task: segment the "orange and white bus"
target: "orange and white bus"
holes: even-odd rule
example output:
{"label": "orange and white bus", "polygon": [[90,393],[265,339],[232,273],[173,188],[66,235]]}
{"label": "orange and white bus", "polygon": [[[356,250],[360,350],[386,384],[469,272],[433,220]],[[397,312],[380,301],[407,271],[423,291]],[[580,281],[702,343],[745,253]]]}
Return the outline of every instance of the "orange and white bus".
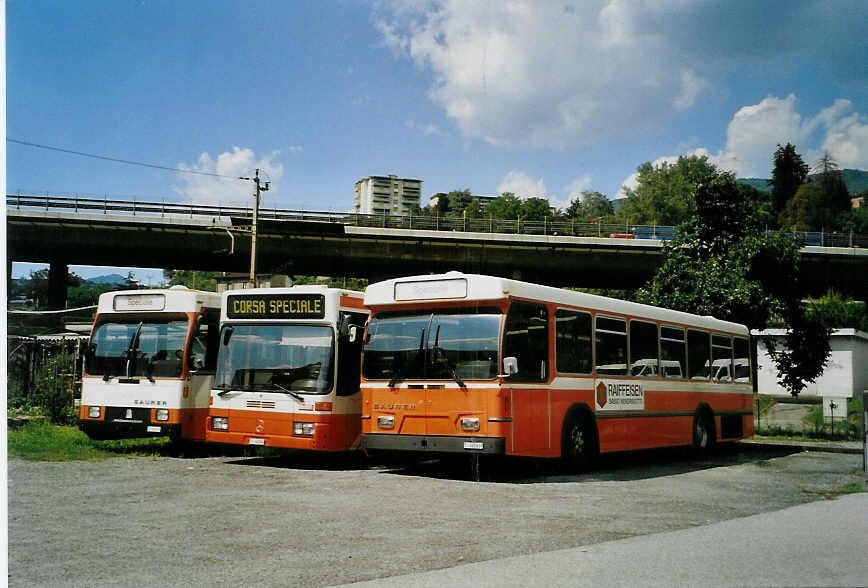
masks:
{"label": "orange and white bus", "polygon": [[360,292],[317,286],[297,286],[289,288],[253,289],[224,292],[217,372],[210,400],[209,423],[206,439],[210,442],[283,448],[334,451],[357,449],[359,444],[361,395],[359,390],[362,331],[368,315]]}
{"label": "orange and white bus", "polygon": [[452,273],[394,279],[367,286],[365,303],[372,313],[366,332],[362,366],[362,445],[366,450],[505,455],[560,458],[573,470],[588,465],[598,453],[692,444],[705,451],[716,442],[741,439],[753,433],[749,330],[743,325],[625,301],[500,278]]}
{"label": "orange and white bus", "polygon": [[209,396],[216,364],[220,297],[216,293],[191,290],[180,285],[166,289],[138,290],[110,292],[100,296],[85,362],[78,427],[93,439],[106,439],[163,436],[168,435],[175,441],[204,441]]}

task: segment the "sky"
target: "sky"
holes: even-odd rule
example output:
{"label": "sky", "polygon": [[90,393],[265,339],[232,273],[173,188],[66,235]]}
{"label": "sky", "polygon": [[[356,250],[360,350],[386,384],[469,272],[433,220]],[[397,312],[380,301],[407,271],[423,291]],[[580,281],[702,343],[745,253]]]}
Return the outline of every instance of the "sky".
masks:
{"label": "sky", "polygon": [[[352,210],[355,181],[368,176],[390,174],[423,180],[422,205],[435,193],[467,189],[484,196],[511,191],[522,197],[544,196],[560,208],[588,189],[616,198],[635,183],[636,166],[698,154],[739,177],[770,177],[775,145],[791,142],[809,165],[828,151],[841,168],[868,169],[868,18],[864,0],[591,1],[587,0],[298,0],[134,0],[7,0],[7,135],[9,139],[180,170],[135,166],[7,142],[7,191],[12,194],[74,195],[173,202],[252,204],[252,183],[186,172],[249,177],[257,167],[272,185],[262,201],[265,207],[335,211]],[[159,270],[140,269],[136,276],[158,284]],[[37,265],[15,263],[12,276],[25,275]]]}

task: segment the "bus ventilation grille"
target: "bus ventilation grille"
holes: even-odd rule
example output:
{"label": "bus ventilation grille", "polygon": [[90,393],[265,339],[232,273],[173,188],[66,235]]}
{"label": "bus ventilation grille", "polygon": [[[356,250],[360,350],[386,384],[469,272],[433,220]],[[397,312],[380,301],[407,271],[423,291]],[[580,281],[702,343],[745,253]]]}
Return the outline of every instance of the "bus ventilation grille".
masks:
{"label": "bus ventilation grille", "polygon": [[273,409],[276,407],[276,403],[273,401],[266,401],[248,400],[246,405],[248,408],[252,408]]}

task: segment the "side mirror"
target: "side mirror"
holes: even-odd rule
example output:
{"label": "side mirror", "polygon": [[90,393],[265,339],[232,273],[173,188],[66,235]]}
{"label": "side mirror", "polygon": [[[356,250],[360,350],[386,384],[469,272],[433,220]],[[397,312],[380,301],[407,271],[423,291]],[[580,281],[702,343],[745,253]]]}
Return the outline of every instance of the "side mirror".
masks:
{"label": "side mirror", "polygon": [[499,374],[499,377],[508,377],[518,373],[518,362],[516,357],[504,357],[503,360],[503,374]]}
{"label": "side mirror", "polygon": [[234,330],[233,326],[228,326],[224,328],[224,329],[222,342],[223,346],[227,346]]}

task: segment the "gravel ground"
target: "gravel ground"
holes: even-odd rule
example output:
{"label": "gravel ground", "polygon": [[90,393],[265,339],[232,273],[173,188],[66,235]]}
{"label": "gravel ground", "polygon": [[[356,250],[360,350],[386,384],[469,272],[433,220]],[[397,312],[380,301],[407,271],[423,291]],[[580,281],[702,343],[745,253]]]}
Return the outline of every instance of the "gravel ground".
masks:
{"label": "gravel ground", "polygon": [[467,482],[433,461],[410,468],[357,465],[302,454],[276,459],[225,457],[179,458],[119,458],[98,462],[47,463],[9,460],[9,586],[257,585],[264,586],[324,586],[452,567],[462,564],[594,544],[612,540],[700,526],[823,499],[823,493],[862,479],[860,455],[804,452],[789,455],[780,449],[735,445],[701,461],[676,452],[647,452],[607,459],[597,471],[580,476],[554,475],[528,462],[500,463],[484,482]]}

